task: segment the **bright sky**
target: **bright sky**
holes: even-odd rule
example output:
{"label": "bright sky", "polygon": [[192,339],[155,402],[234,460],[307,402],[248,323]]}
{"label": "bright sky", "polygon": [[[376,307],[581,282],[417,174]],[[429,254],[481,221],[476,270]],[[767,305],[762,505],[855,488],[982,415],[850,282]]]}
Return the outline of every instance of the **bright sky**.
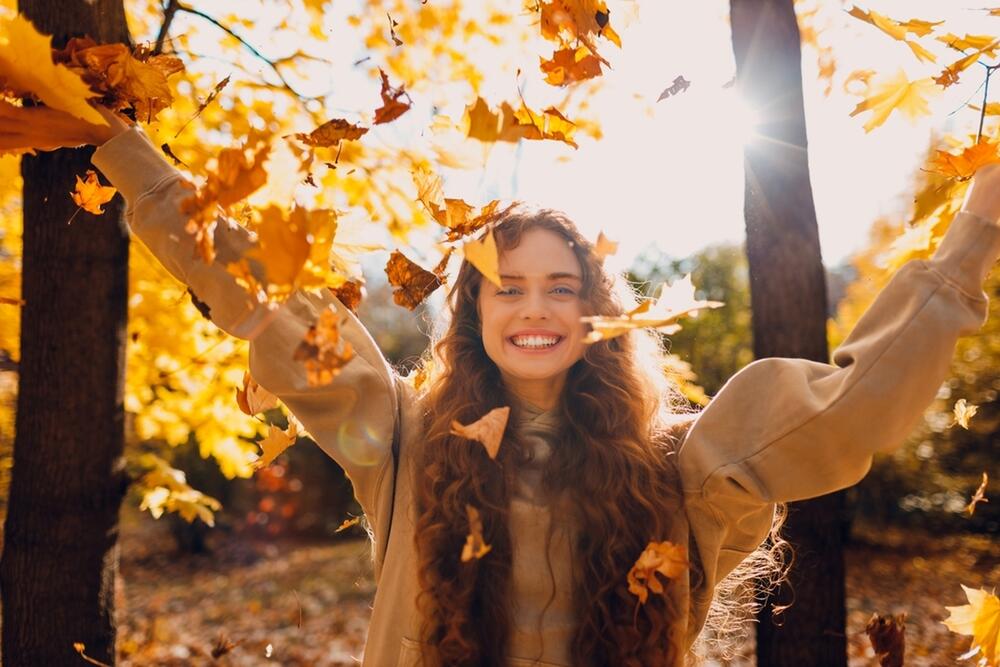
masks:
{"label": "bright sky", "polygon": [[[605,136],[600,142],[581,137],[579,151],[553,142],[523,142],[518,146],[498,145],[491,149],[485,168],[446,172],[446,194],[482,204],[494,197],[515,198],[566,211],[591,239],[601,230],[621,244],[618,255],[608,261],[609,269],[625,269],[637,254],[654,245],[674,256],[685,256],[708,244],[743,240],[742,144],[749,127],[734,90],[721,88],[735,74],[728,22],[728,0],[705,0],[679,5],[660,1],[608,0],[613,24],[622,37],[623,50],[608,45],[602,52],[614,66],[605,75],[607,89],[593,99],[593,109]],[[982,69],[974,66],[953,86],[931,102],[932,115],[912,123],[894,113],[886,124],[866,135],[862,127],[868,113],[850,119],[849,114],[860,98],[840,93],[839,82],[852,70],[866,68],[888,75],[903,67],[912,78],[936,74],[955,58],[941,47],[939,63],[919,64],[906,46],[840,10],[827,8],[830,25],[825,41],[834,44],[838,61],[837,85],[831,98],[824,98],[816,78],[815,50],[804,48],[803,65],[811,171],[824,261],[833,266],[865,244],[868,228],[879,214],[905,215],[912,175],[933,131],[974,128],[975,112],[967,109],[948,116],[968,99],[979,104]],[[994,33],[1000,30],[1000,18],[987,17],[981,2],[925,0],[882,0],[861,6],[900,19],[947,20],[946,28],[956,33]],[[358,71],[334,75],[324,72],[336,86],[339,101],[372,98],[351,93],[354,86],[378,89]],[[536,67],[537,54],[528,53],[525,60],[525,97],[547,94]],[[412,112],[380,132],[412,133],[426,124],[426,116]],[[327,59],[346,64],[357,58],[357,51],[343,40],[331,39]],[[692,83],[687,91],[656,104],[656,97],[680,74]],[[328,24],[339,25],[354,8],[352,3],[333,2]],[[513,84],[505,89],[483,93],[490,103],[517,99]],[[234,7],[228,0],[199,3],[207,11]],[[457,121],[468,99],[458,99],[449,113]],[[331,117],[350,111],[327,105]]]}

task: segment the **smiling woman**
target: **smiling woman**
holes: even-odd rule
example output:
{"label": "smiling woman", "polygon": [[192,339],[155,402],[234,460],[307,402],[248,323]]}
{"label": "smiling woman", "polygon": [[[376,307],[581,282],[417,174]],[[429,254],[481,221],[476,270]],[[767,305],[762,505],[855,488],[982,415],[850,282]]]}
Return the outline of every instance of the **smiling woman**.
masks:
{"label": "smiling woman", "polygon": [[500,256],[500,277],[505,289],[498,290],[488,285],[481,287],[477,304],[482,324],[482,341],[487,354],[499,369],[505,384],[520,399],[547,410],[555,406],[562,391],[569,368],[583,356],[585,328],[580,319],[586,313],[579,294],[583,283],[580,264],[565,236],[543,228],[526,231],[518,245],[507,250]]}

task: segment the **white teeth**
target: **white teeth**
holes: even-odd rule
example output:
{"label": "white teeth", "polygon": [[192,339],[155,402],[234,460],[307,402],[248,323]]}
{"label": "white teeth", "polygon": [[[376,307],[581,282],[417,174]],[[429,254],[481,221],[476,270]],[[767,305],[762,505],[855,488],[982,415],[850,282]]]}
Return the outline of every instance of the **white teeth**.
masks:
{"label": "white teeth", "polygon": [[560,337],[553,337],[533,335],[527,336],[519,336],[512,338],[512,342],[518,347],[535,348],[542,348],[549,347],[558,343]]}

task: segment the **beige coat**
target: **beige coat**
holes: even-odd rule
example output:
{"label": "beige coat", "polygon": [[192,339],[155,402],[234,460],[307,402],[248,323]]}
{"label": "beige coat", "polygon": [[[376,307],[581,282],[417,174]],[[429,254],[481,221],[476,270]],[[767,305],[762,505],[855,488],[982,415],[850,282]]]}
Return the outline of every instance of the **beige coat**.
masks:
{"label": "beige coat", "polygon": [[[774,503],[810,498],[852,485],[866,475],[874,453],[890,451],[901,443],[935,395],[948,370],[957,337],[977,331],[987,315],[987,299],[981,285],[1000,252],[1000,227],[964,211],[957,215],[932,260],[910,262],[899,270],[835,354],[832,364],[780,357],[752,362],[729,381],[691,427],[679,453],[686,512],[677,522],[673,541],[685,543],[690,533],[697,544],[706,580],[693,592],[685,580],[670,589],[690,615],[678,630],[690,643],[702,627],[714,585],[762,541],[769,528]],[[254,309],[223,266],[240,257],[252,242],[246,229],[221,221],[214,235],[218,256],[210,266],[194,258],[193,237],[185,232],[179,202],[191,193],[181,185],[182,178],[136,127],[97,149],[92,161],[128,200],[127,223],[171,273],[209,307],[212,320],[230,334],[249,340],[252,376],[286,403],[322,448],[345,469],[374,532],[373,557],[377,590],[363,665],[381,667],[414,665],[419,657],[416,566],[411,456],[421,435],[421,417],[411,389],[393,371],[362,324],[330,294],[297,293],[277,310]],[[320,311],[332,305],[345,321],[341,331],[359,353],[329,387],[308,387],[301,365],[292,361],[293,352]],[[544,640],[516,631],[510,649],[509,665],[568,665],[568,633],[546,626]],[[513,568],[531,567],[542,555],[534,529],[543,530],[548,521],[544,508],[536,515],[523,515]],[[517,609],[540,610],[546,601],[529,598],[545,594],[526,587]],[[393,465],[390,444],[398,423],[401,443],[393,501]],[[553,562],[558,582],[570,564],[558,556]]]}

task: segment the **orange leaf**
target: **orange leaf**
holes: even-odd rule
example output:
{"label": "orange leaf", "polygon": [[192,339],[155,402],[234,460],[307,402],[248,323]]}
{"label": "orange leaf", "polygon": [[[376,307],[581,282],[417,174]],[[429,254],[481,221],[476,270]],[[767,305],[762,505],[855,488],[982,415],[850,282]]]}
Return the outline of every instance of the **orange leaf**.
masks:
{"label": "orange leaf", "polygon": [[545,80],[552,85],[563,86],[597,77],[602,74],[600,60],[590,52],[588,48],[583,45],[578,48],[568,48],[555,51],[549,60],[541,59],[540,68],[546,75]]}
{"label": "orange leaf", "polygon": [[396,303],[410,310],[414,309],[439,287],[444,283],[444,272],[451,250],[447,253],[431,273],[409,259],[398,250],[393,250],[385,268],[389,283],[394,287],[393,298]]}
{"label": "orange leaf", "polygon": [[331,119],[309,133],[297,133],[292,136],[309,146],[322,147],[337,146],[341,140],[353,140],[359,138],[368,132],[368,128],[352,124],[343,119]]}
{"label": "orange leaf", "polygon": [[75,190],[71,193],[72,199],[77,206],[94,215],[101,215],[104,211],[102,206],[107,203],[113,198],[117,191],[114,187],[100,185],[97,175],[93,170],[88,170],[83,181],[77,174]]}
{"label": "orange leaf", "polygon": [[340,324],[337,318],[337,312],[331,307],[322,312],[316,322],[308,330],[293,354],[293,360],[303,362],[307,375],[307,381],[310,386],[322,386],[330,384],[343,367],[356,355],[349,341],[340,339]]}
{"label": "orange leaf", "polygon": [[462,253],[466,261],[470,263],[488,280],[499,288],[503,288],[499,274],[499,255],[493,231],[489,229],[483,238],[464,242],[462,246]]}
{"label": "orange leaf", "polygon": [[640,555],[627,575],[627,579],[629,591],[638,597],[641,604],[647,601],[649,593],[663,594],[665,590],[662,584],[656,576],[658,572],[668,579],[676,579],[683,575],[689,564],[687,560],[687,551],[685,546],[674,544],[668,541],[662,542],[650,542]]}
{"label": "orange leaf", "polygon": [[916,42],[906,39],[907,32],[911,32],[919,36],[924,36],[933,30],[933,26],[940,25],[943,21],[934,23],[915,19],[905,22],[898,21],[872,11],[862,10],[855,6],[848,13],[852,16],[873,25],[895,39],[905,43],[919,60],[935,62],[936,58],[933,54]]}
{"label": "orange leaf", "polygon": [[952,154],[945,151],[937,150],[928,164],[931,171],[962,181],[970,180],[978,169],[988,164],[1000,162],[1000,145],[983,140],[971,146],[966,147],[959,155]]}
{"label": "orange leaf", "polygon": [[360,282],[353,280],[348,280],[338,287],[331,287],[330,289],[339,301],[352,312],[356,313],[361,301],[363,297],[362,286]]}
{"label": "orange leaf", "polygon": [[340,525],[335,531],[335,533],[341,532],[351,527],[359,524],[361,517],[356,515],[355,517],[351,517],[343,521]]}
{"label": "orange leaf", "polygon": [[572,136],[576,128],[576,124],[569,120],[552,106],[540,113],[523,106],[517,112],[506,102],[502,103],[499,112],[493,112],[482,98],[477,97],[476,101],[466,107],[467,136],[486,142],[506,141],[516,142],[522,139],[531,140],[553,140],[560,141],[577,148]]}
{"label": "orange leaf", "polygon": [[249,371],[244,371],[242,388],[236,388],[237,403],[243,413],[252,416],[276,407],[278,403],[277,397],[259,385],[250,375]]}
{"label": "orange leaf", "polygon": [[466,505],[467,514],[469,525],[469,532],[461,554],[461,561],[466,562],[484,557],[491,550],[491,546],[485,543],[482,532],[483,530],[482,521],[478,511],[470,505]]}
{"label": "orange leaf", "polygon": [[[383,102],[382,106],[375,110],[375,115],[374,124],[379,124],[391,122],[400,116],[411,108],[412,102],[402,86],[398,88],[394,88],[390,86],[388,78],[384,71],[380,67],[379,71],[381,76],[381,90],[380,94]],[[399,101],[404,95],[408,102]]]}
{"label": "orange leaf", "polygon": [[615,254],[618,249],[618,243],[607,238],[602,231],[601,231],[595,244],[593,251],[598,260],[603,262],[606,257]]}
{"label": "orange leaf", "polygon": [[510,408],[506,406],[493,409],[478,420],[468,425],[463,425],[456,420],[451,421],[451,434],[456,436],[478,441],[482,444],[490,458],[495,459],[499,451],[505,429],[509,418]]}

